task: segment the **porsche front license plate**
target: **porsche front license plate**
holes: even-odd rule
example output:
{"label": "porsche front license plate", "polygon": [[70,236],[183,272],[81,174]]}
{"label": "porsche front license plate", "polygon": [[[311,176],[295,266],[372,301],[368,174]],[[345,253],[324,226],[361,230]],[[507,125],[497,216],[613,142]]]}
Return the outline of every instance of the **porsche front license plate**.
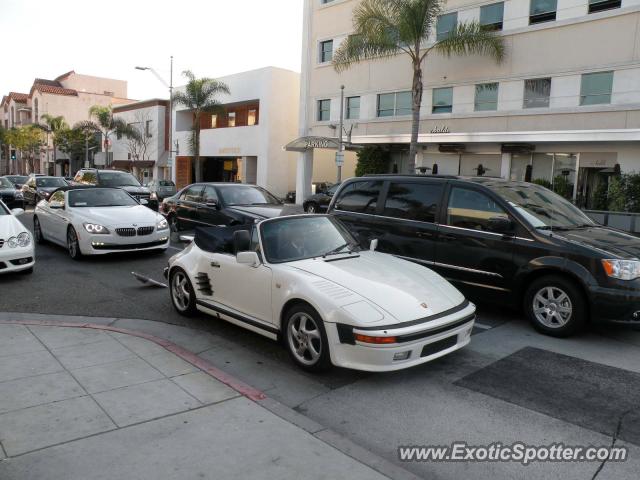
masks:
{"label": "porsche front license plate", "polygon": [[421,357],[429,356],[448,348],[454,346],[457,342],[457,335],[453,335],[453,336],[428,344],[424,346],[421,353]]}

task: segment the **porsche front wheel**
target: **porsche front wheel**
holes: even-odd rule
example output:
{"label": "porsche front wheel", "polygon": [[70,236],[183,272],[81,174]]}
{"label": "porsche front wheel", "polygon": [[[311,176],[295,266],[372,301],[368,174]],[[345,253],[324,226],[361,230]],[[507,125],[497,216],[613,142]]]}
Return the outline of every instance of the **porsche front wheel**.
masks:
{"label": "porsche front wheel", "polygon": [[327,338],[322,320],[314,309],[306,305],[296,305],[287,312],[284,324],[285,343],[290,356],[297,365],[303,369],[312,372],[325,371],[331,367],[330,355]]}

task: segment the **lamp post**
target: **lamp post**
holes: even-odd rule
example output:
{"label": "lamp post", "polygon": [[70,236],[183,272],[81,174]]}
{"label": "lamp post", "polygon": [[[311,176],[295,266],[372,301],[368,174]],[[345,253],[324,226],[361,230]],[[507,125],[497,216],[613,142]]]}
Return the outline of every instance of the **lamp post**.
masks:
{"label": "lamp post", "polygon": [[169,89],[169,126],[168,124],[169,132],[168,137],[169,149],[168,153],[169,157],[168,159],[171,167],[171,179],[175,184],[175,162],[172,158],[172,154],[177,151],[173,150],[172,136],[173,132],[172,123],[173,125],[173,56],[170,56],[170,80],[168,84],[153,68],[149,67],[136,66],[136,70],[149,70],[163,85]]}
{"label": "lamp post", "polygon": [[339,131],[339,147],[336,153],[337,179],[337,183],[341,183],[342,173],[342,167],[344,162],[343,141],[343,135],[344,113],[344,90],[345,86],[341,84],[340,108]]}

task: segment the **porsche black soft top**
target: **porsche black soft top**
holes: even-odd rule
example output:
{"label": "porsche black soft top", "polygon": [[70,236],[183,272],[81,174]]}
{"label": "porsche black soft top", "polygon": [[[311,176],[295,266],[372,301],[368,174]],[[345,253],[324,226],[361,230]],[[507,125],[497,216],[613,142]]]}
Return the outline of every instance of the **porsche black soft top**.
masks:
{"label": "porsche black soft top", "polygon": [[227,226],[195,227],[195,232],[194,243],[202,250],[213,253],[227,253],[234,254],[233,239],[234,231],[245,230],[251,232],[252,224],[237,224],[239,225]]}

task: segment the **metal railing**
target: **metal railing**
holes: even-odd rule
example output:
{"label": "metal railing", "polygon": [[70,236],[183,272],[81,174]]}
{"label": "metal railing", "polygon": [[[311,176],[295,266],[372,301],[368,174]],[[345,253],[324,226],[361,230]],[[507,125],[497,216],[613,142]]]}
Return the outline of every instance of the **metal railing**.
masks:
{"label": "metal railing", "polygon": [[595,221],[600,224],[635,234],[640,234],[640,213],[618,212],[591,210],[585,210],[584,212]]}

